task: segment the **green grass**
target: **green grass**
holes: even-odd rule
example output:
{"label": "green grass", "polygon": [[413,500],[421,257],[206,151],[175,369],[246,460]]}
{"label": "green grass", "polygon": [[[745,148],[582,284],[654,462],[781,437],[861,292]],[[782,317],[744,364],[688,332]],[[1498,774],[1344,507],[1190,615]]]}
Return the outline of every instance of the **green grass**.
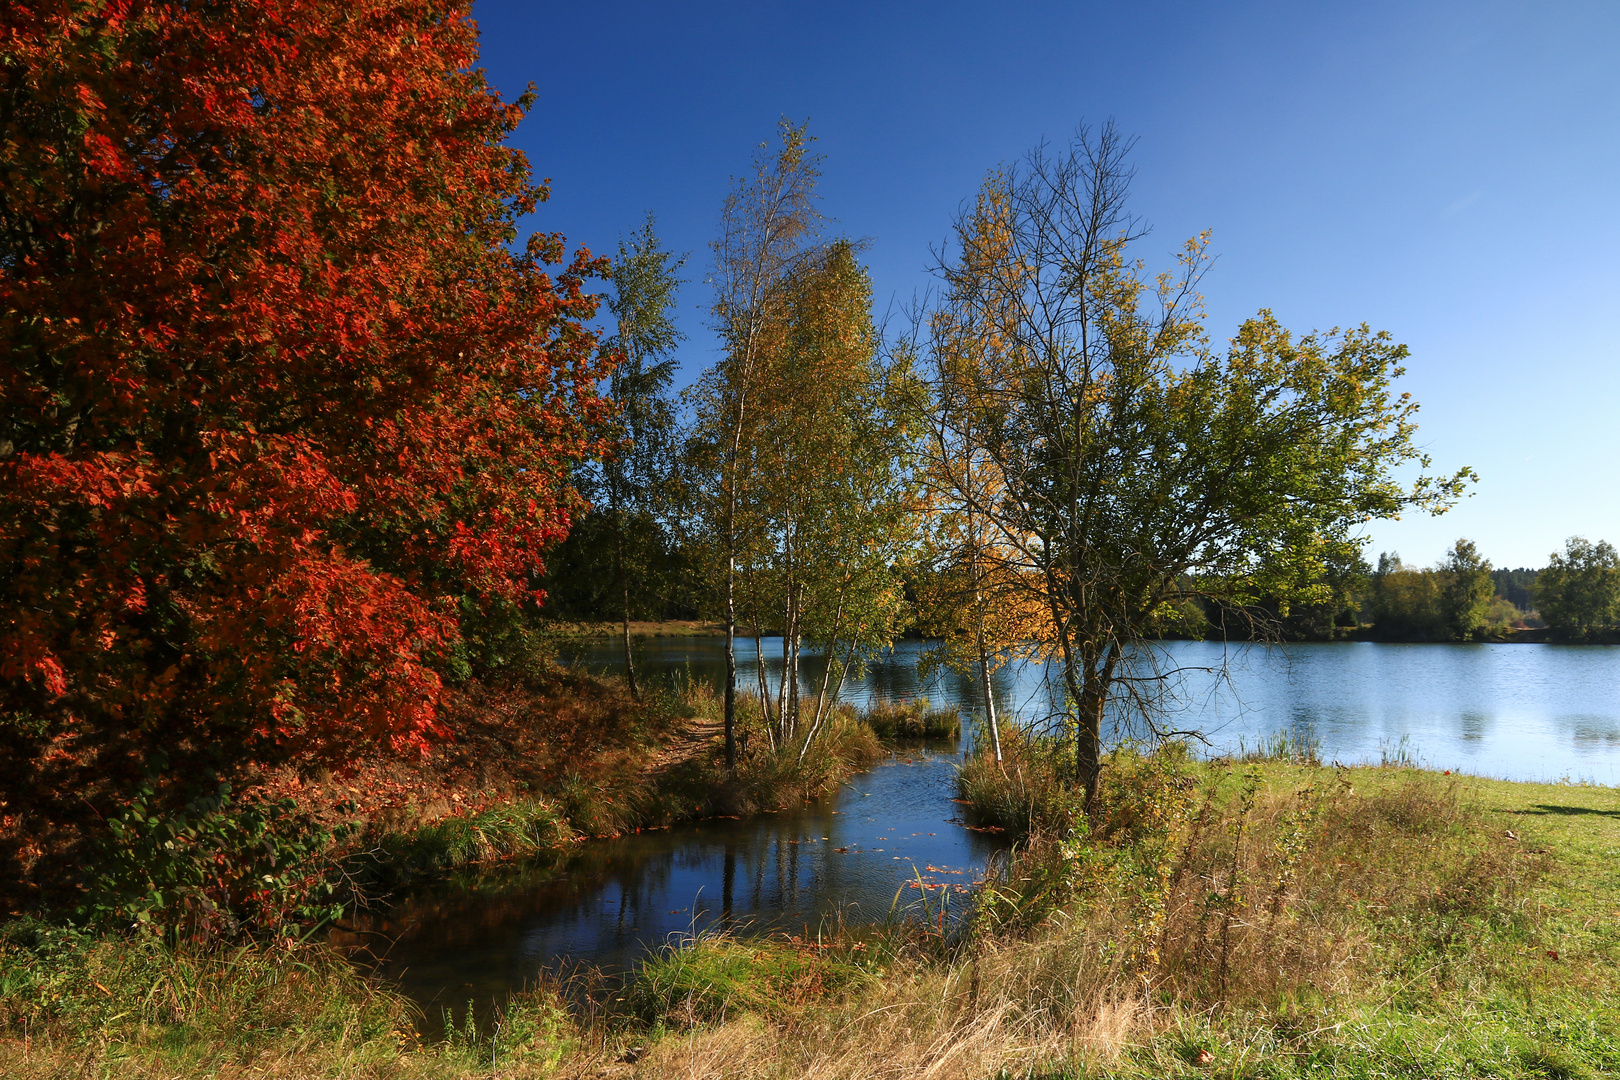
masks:
{"label": "green grass", "polygon": [[374,890],[429,877],[474,864],[539,854],[573,838],[579,833],[562,808],[551,800],[520,799],[490,807],[473,815],[442,818],[403,833],[386,832],[370,838],[363,851],[346,859],[348,878]]}
{"label": "green grass", "polygon": [[1007,1075],[1098,1076],[1425,1076],[1576,1077],[1620,1074],[1620,795],[1609,788],[1526,784],[1439,775],[1402,767],[1329,770],[1290,746],[1231,765],[1115,756],[1105,807],[1088,822],[1073,822],[1086,841],[1059,840],[1052,825],[1066,813],[1058,769],[1034,747],[1013,755],[1006,775],[978,760],[963,771],[963,793],[987,800],[976,812],[1018,825],[1005,807],[1017,807],[1033,838],[1002,880],[992,910],[1006,930],[1031,938],[1106,939],[1116,954],[1113,966],[1071,964],[1059,977],[1091,984],[1098,1001],[1122,994],[1135,978],[1142,1010],[1128,1030],[1097,1050],[1078,1046]]}
{"label": "green grass", "polygon": [[859,935],[831,929],[819,941],[707,939],[651,959],[637,986],[586,1020],[565,1015],[552,988],[517,997],[496,1020],[425,1046],[415,1042],[409,1006],[313,945],[180,953],[152,941],[89,937],[58,928],[15,922],[0,939],[0,1076],[339,1076],[416,1077],[641,1075],[663,1077],[1435,1077],[1566,1078],[1620,1075],[1620,794],[1611,788],[1507,783],[1386,766],[1340,770],[1308,764],[1299,753],[1208,766],[1177,754],[1115,756],[1108,771],[1106,806],[1082,823],[1057,771],[1052,789],[1038,783],[1040,763],[1025,746],[1009,751],[1008,775],[1026,769],[1020,796],[1039,825],[992,887],[996,898],[969,927],[946,938],[917,923]]}
{"label": "green grass", "polygon": [[841,995],[871,975],[866,967],[850,960],[848,948],[841,957],[816,948],[814,944],[776,940],[742,940],[727,936],[704,936],[661,949],[658,955],[642,966],[627,995],[631,1013],[642,1022],[659,1029],[685,1030],[697,1024],[722,1021],[730,1014],[760,1016],[785,1020],[831,996]]}

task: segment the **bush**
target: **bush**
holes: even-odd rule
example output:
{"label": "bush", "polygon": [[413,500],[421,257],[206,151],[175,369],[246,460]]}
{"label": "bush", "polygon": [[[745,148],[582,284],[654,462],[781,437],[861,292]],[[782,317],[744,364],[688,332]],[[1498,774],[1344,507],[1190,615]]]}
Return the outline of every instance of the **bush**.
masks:
{"label": "bush", "polygon": [[107,821],[108,833],[98,846],[80,915],[87,922],[124,928],[146,927],[192,942],[253,929],[274,930],[294,921],[319,922],[341,915],[326,854],[343,831],[318,827],[289,800],[264,804],[234,802],[230,785],[222,783],[213,794],[194,798],[176,811],[158,808],[151,785],[143,784],[122,814]]}

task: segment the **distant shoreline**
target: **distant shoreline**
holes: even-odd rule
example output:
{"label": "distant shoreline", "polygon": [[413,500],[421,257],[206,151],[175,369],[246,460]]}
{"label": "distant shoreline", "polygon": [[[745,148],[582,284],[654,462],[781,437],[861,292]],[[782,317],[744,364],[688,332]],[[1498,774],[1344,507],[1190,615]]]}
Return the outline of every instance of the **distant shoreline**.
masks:
{"label": "distant shoreline", "polygon": [[[650,621],[632,620],[629,624],[631,637],[722,637],[725,631],[724,623],[716,620],[678,620]],[[619,637],[623,633],[624,623],[617,621],[611,622],[581,621],[577,622],[562,622],[551,624],[551,629],[565,635],[596,639]],[[738,626],[738,636],[744,636],[745,628]],[[752,637],[752,628],[747,628],[746,634]]]}
{"label": "distant shoreline", "polygon": [[[1452,644],[1540,644],[1553,643],[1548,628],[1540,627],[1514,631],[1505,636],[1481,641],[1437,641],[1415,638],[1379,637],[1366,630],[1352,630],[1341,636],[1288,638],[1274,643],[1282,644],[1305,643]],[[654,621],[632,620],[629,625],[630,635],[635,638],[706,637],[724,637],[724,623],[717,620],[674,620]],[[623,633],[623,624],[619,622],[582,621],[552,624],[553,631],[563,635],[594,640],[615,639]],[[738,625],[737,637],[754,637],[754,627]],[[1262,644],[1259,640],[1235,639],[1233,644]],[[1617,644],[1612,640],[1601,640],[1585,644]],[[1192,640],[1180,636],[1156,640]],[[777,632],[767,630],[761,636],[777,636]],[[1203,640],[1220,640],[1212,637]]]}

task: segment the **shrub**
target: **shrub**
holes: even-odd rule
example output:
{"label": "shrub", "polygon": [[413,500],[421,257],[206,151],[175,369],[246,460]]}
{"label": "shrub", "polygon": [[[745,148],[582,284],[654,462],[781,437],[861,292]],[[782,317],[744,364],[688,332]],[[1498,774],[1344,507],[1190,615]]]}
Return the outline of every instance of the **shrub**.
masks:
{"label": "shrub", "polygon": [[341,914],[326,853],[344,831],[320,828],[287,801],[262,804],[234,802],[230,785],[222,782],[213,794],[192,799],[179,809],[159,809],[150,784],[143,784],[122,814],[107,821],[108,833],[98,846],[80,916],[88,922],[121,927],[148,927],[191,941],[236,934],[251,927],[270,931],[294,921],[323,921]]}

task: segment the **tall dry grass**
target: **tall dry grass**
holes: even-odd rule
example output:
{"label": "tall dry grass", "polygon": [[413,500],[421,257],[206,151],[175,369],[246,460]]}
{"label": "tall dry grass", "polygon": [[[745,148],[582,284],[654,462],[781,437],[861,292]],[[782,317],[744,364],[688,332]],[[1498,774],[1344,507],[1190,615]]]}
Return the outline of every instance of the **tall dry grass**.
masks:
{"label": "tall dry grass", "polygon": [[[1535,914],[1525,899],[1547,860],[1499,835],[1445,778],[1409,770],[1336,770],[1304,765],[1197,764],[1175,748],[1156,755],[1116,754],[1096,814],[1064,817],[1072,805],[1060,790],[1041,796],[1044,764],[1028,746],[993,773],[1014,790],[1000,799],[1037,823],[1025,844],[985,888],[977,919],[943,944],[914,925],[907,940],[866,951],[862,978],[840,974],[842,991],[795,1009],[790,992],[772,996],[760,987],[705,980],[705,948],[719,954],[733,946],[702,942],[683,960],[686,991],[707,986],[706,1006],[687,1020],[665,1013],[660,1020],[681,1034],[656,1040],[636,1069],[657,1077],[985,1077],[1194,1071],[1215,1061],[1220,1025],[1249,1023],[1283,1055],[1355,1008],[1421,984],[1436,994],[1484,982],[1503,951],[1532,936]],[[780,942],[775,948],[801,950],[795,963],[844,971],[854,955]]]}
{"label": "tall dry grass", "polygon": [[929,911],[869,934],[828,933],[817,940],[705,939],[651,962],[639,982],[586,1016],[565,1017],[551,991],[519,998],[483,1029],[458,1029],[444,1044],[414,1046],[399,1001],[307,957],[183,960],[96,944],[69,965],[49,959],[49,948],[13,946],[3,970],[29,955],[36,982],[0,985],[0,1068],[7,1075],[546,1076],[950,1078],[1248,1074],[1262,1056],[1273,1072],[1307,1060],[1324,1076],[1346,1062],[1367,1073],[1481,1068],[1496,1075],[1583,1075],[1586,1058],[1514,1019],[1463,1010],[1501,1043],[1471,1042],[1446,1003],[1477,1001],[1501,980],[1498,968],[1536,942],[1538,909],[1527,900],[1548,859],[1503,835],[1444,777],[1402,768],[1341,770],[1281,761],[1200,764],[1181,751],[1114,755],[1096,812],[1080,815],[1063,784],[1043,787],[1045,747],[1018,743],[979,783],[1018,785],[1002,804],[1027,807],[1033,830],[984,887],[976,915],[957,930],[944,930]]}
{"label": "tall dry grass", "polygon": [[934,738],[953,739],[959,736],[961,729],[960,711],[950,707],[933,708],[925,697],[906,701],[881,700],[872,702],[861,714],[861,719],[870,726],[879,737],[887,739],[906,738]]}

